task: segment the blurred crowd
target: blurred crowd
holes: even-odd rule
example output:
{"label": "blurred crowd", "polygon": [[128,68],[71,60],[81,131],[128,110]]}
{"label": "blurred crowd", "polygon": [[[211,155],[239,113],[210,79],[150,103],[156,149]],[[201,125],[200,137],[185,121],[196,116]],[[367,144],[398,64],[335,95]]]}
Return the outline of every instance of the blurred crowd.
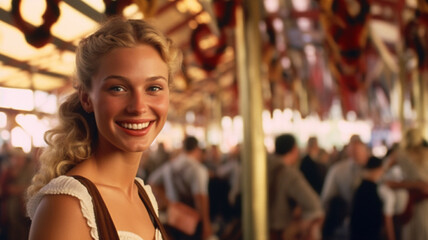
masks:
{"label": "blurred crowd", "polygon": [[[317,239],[332,240],[428,240],[428,147],[419,130],[412,129],[405,133],[401,142],[383,146],[387,149],[385,156],[373,156],[372,146],[363,142],[358,135],[353,135],[342,149],[321,149],[318,137],[310,137],[303,148],[299,147],[294,135],[284,134],[275,138],[275,150],[267,154],[269,240],[313,240]],[[187,239],[243,239],[241,219],[241,151],[246,151],[238,145],[229,152],[223,153],[217,145],[201,147],[200,141],[191,135],[183,140],[183,148],[171,152],[161,143],[144,153],[138,176],[151,186],[159,205],[160,216],[173,240]],[[11,148],[4,144],[0,152],[0,239],[27,239],[29,226],[29,222],[25,212],[25,191],[37,167],[38,148],[28,155],[18,148]],[[169,215],[172,203],[180,202],[197,212],[197,223],[194,228],[183,230],[176,228]]]}
{"label": "blurred crowd", "polygon": [[29,154],[25,153],[21,148],[14,148],[4,143],[0,151],[0,240],[19,240],[28,239],[28,233],[30,224],[30,220],[27,216],[25,206],[26,201],[25,196],[26,189],[30,185],[32,177],[36,171],[38,155],[39,149],[35,149]]}

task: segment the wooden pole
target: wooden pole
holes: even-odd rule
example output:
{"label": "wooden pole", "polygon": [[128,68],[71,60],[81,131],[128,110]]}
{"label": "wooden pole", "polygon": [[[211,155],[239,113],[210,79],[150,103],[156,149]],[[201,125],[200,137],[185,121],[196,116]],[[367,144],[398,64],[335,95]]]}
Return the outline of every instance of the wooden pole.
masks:
{"label": "wooden pole", "polygon": [[267,184],[266,161],[266,152],[264,144],[264,134],[262,126],[262,115],[263,105],[261,75],[261,43],[259,26],[260,12],[260,1],[247,0],[242,4],[243,8],[237,8],[237,15],[236,38],[236,53],[239,84],[239,101],[240,111],[243,121],[243,141],[241,150],[242,160],[242,180],[243,212],[242,217],[243,223],[243,239],[248,240],[267,240]]}

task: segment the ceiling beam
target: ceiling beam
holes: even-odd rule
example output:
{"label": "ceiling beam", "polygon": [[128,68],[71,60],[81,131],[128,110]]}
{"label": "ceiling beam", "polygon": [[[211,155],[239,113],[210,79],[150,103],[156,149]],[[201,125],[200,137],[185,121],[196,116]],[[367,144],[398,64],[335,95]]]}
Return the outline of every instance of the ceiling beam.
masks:
{"label": "ceiling beam", "polygon": [[[26,62],[20,61],[7,56],[0,53],[0,60],[3,64],[18,68],[29,72],[34,72],[34,66],[31,65]],[[66,79],[70,78],[66,75],[65,75],[58,73],[53,72],[42,69],[36,69],[36,71],[35,72],[46,75],[52,77]]]}
{"label": "ceiling beam", "polygon": [[[0,112],[2,112],[6,113],[8,117],[14,118],[14,116],[15,116],[22,113],[27,114],[35,114],[39,116],[47,117],[51,117],[56,115],[35,110],[20,110],[8,108],[0,107]],[[14,127],[7,129],[10,130]],[[15,122],[14,120],[13,122]]]}
{"label": "ceiling beam", "polygon": [[80,0],[63,0],[64,2],[78,11],[89,18],[98,23],[103,21],[104,19],[105,21],[106,15],[104,14],[99,12],[84,2]]}

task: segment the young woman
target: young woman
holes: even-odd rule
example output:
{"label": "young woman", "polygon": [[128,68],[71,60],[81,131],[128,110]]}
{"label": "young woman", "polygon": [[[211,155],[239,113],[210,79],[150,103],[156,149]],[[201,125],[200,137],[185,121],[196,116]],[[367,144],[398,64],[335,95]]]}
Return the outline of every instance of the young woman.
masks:
{"label": "young woman", "polygon": [[100,239],[91,196],[83,184],[72,176],[81,176],[95,184],[107,208],[120,239],[141,240],[162,239],[162,235],[153,222],[153,218],[140,197],[137,184],[142,185],[149,197],[152,205],[157,212],[157,205],[150,188],[140,179],[135,179],[142,153],[148,148],[163,127],[166,120],[169,103],[169,87],[174,73],[181,65],[181,52],[171,44],[173,43],[144,20],[129,20],[114,18],[105,23],[99,30],[81,41],[76,52],[77,78],[76,91],[61,106],[59,112],[60,124],[46,134],[47,147],[41,157],[41,167],[28,191],[29,200],[27,206],[28,213],[32,221],[29,239],[81,239]]}

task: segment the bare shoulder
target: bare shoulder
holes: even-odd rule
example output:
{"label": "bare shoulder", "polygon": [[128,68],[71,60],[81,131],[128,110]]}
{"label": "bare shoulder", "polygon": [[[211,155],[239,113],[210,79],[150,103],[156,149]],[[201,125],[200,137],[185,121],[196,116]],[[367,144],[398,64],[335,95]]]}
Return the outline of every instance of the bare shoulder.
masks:
{"label": "bare shoulder", "polygon": [[45,195],[41,201],[37,209],[33,219],[30,231],[30,240],[37,240],[41,239],[46,240],[61,239],[65,240],[72,239],[91,240],[90,229],[86,223],[86,219],[84,218],[80,208],[80,204],[77,198],[67,195]]}

